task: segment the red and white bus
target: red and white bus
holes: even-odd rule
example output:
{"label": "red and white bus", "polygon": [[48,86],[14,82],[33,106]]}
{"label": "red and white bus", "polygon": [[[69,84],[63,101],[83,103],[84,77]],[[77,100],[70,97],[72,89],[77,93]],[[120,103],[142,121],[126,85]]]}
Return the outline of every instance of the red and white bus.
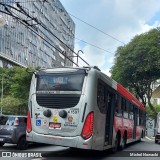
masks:
{"label": "red and white bus", "polygon": [[29,108],[27,124],[27,140],[30,141],[65,146],[76,148],[96,150],[103,150],[111,148],[116,151],[118,147],[124,148],[127,143],[133,142],[141,139],[145,134],[145,108],[130,92],[121,85],[103,73],[96,67],[85,67],[81,68],[77,67],[67,67],[63,68],[58,68],[41,70],[34,73],[32,79],[29,98]]}

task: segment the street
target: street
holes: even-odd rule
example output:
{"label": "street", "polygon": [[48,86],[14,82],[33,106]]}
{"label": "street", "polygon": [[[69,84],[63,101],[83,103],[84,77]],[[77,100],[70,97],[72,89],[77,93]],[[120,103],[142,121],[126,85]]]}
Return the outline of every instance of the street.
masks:
{"label": "street", "polygon": [[[134,160],[134,159],[138,160],[141,159],[148,160],[153,159],[157,160],[160,159],[160,154],[159,157],[143,157],[141,156],[137,157],[131,156],[133,152],[134,153],[150,153],[146,151],[155,151],[160,151],[160,144],[155,144],[153,138],[145,138],[141,141],[143,142],[138,142],[128,145],[123,151],[119,151],[115,153],[111,153],[110,151],[106,151],[100,152],[96,151],[78,150],[73,150],[67,147],[63,147],[50,145],[31,145],[28,150],[23,151],[17,150],[16,145],[10,144],[5,144],[4,147],[1,148],[1,151],[7,151],[22,152],[29,152],[33,151],[39,153],[39,150],[42,154],[42,157],[37,158],[43,160],[44,159],[69,160],[119,160],[123,158],[125,160],[129,159]],[[35,158],[22,158],[25,159],[37,159]]]}

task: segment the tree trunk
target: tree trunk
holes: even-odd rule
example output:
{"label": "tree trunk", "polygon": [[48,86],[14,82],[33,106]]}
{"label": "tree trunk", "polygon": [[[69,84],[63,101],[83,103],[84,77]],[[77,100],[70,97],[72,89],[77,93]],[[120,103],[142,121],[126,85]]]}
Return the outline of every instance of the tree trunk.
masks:
{"label": "tree trunk", "polygon": [[151,110],[154,114],[154,119],[157,115],[157,113],[155,109],[151,103],[149,98],[148,100],[148,104]]}

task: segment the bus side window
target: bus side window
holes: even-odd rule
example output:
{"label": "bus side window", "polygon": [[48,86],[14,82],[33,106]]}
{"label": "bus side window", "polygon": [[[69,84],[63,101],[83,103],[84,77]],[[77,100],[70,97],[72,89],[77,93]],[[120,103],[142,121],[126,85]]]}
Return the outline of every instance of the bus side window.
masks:
{"label": "bus side window", "polygon": [[140,125],[144,125],[145,116],[143,111],[141,110],[139,110],[139,123]]}
{"label": "bus side window", "polygon": [[126,101],[123,97],[121,102],[122,106],[123,112],[123,117],[126,118],[128,118],[127,108],[126,103]]}
{"label": "bus side window", "polygon": [[139,120],[139,109],[137,107],[137,125],[140,125]]}
{"label": "bus side window", "polygon": [[130,103],[130,108],[129,119],[133,120],[133,104]]}
{"label": "bus side window", "polygon": [[101,83],[99,81],[98,88],[97,93],[98,91],[97,96],[97,103],[101,113],[105,113],[106,111],[106,97],[107,91],[105,91],[105,86]]}
{"label": "bus side window", "polygon": [[118,116],[122,116],[122,112],[121,103],[121,97],[118,95],[116,95],[116,99],[115,108],[115,115]]}
{"label": "bus side window", "polygon": [[130,108],[130,102],[128,101],[126,101],[126,118],[129,118]]}

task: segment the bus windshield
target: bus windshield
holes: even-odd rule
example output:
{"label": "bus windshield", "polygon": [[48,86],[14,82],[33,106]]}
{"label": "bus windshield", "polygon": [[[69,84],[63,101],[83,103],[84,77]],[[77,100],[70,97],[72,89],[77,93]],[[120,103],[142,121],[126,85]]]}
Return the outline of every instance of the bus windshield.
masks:
{"label": "bus windshield", "polygon": [[52,74],[38,75],[37,80],[37,91],[68,91],[82,91],[82,87],[84,79],[85,74],[73,74],[65,73],[67,74],[62,73],[64,74]]}

